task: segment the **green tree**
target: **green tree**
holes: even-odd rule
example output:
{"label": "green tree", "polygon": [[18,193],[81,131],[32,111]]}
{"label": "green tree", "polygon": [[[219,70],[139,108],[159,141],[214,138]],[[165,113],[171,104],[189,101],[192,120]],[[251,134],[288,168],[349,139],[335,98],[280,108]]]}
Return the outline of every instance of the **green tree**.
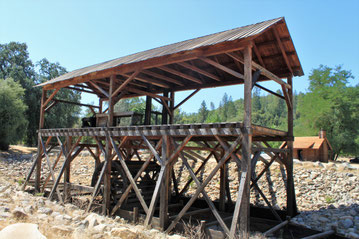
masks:
{"label": "green tree", "polygon": [[[80,107],[72,104],[58,103],[49,111],[45,115],[45,128],[68,128],[73,127],[78,120],[78,116],[80,113]],[[65,68],[58,63],[53,63],[49,62],[46,58],[41,59],[37,64],[39,68],[39,72],[37,76],[40,82],[44,82],[57,77],[67,72]],[[62,89],[56,94],[55,98],[78,103],[80,102],[81,96],[80,92],[73,91],[69,89]]]}
{"label": "green tree", "polygon": [[0,79],[12,78],[15,82],[19,82],[25,90],[24,99],[24,103],[28,106],[26,111],[25,116],[29,123],[26,132],[25,142],[29,145],[35,145],[37,142],[37,137],[36,130],[38,129],[40,102],[41,93],[40,89],[33,87],[40,82],[36,82],[34,67],[32,62],[29,57],[29,54],[27,50],[27,46],[25,43],[11,42],[7,44],[0,44]]}
{"label": "green tree", "polygon": [[309,92],[298,99],[298,113],[299,118],[295,128],[296,135],[316,135],[320,129],[327,131],[327,136],[333,148],[335,159],[340,154],[354,154],[359,152],[359,125],[358,121],[359,95],[359,86],[353,87],[348,86],[349,81],[354,78],[350,71],[344,70],[339,66],[332,68],[322,65],[312,71],[309,77],[310,84]]}
{"label": "green tree", "polygon": [[27,108],[23,101],[24,94],[24,90],[19,83],[15,82],[13,79],[9,78],[5,80],[0,80],[0,116],[0,150],[7,150],[10,144],[21,140],[25,132],[27,121],[25,118],[24,114]]}
{"label": "green tree", "polygon": [[198,121],[201,123],[205,122],[208,116],[208,111],[205,101],[203,100],[201,104],[201,107],[199,108],[198,115]]}

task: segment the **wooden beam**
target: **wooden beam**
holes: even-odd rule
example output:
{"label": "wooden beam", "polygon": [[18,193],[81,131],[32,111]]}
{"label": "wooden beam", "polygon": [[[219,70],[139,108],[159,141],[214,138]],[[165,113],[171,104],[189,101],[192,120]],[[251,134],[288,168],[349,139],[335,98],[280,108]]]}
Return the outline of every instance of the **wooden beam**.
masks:
{"label": "wooden beam", "polygon": [[172,83],[180,86],[184,86],[184,84],[180,81],[163,75],[149,70],[144,70],[141,72],[145,74],[153,77],[156,78]]}
{"label": "wooden beam", "polygon": [[291,73],[292,74],[293,74],[293,70],[291,66],[290,62],[287,55],[282,42],[281,41],[278,31],[276,27],[273,27],[273,32],[274,34],[279,47],[284,59],[286,64],[288,68]]}
{"label": "wooden beam", "polygon": [[158,98],[169,101],[171,100],[170,98],[162,96],[160,96],[156,94],[144,91],[134,88],[130,87],[127,87],[126,89],[131,92],[137,93],[137,94],[149,96],[154,98]]}
{"label": "wooden beam", "polygon": [[138,70],[137,70],[120,85],[120,87],[119,87],[112,93],[112,97],[114,97],[128,85],[131,81],[135,79],[135,78],[140,72],[139,68]]}
{"label": "wooden beam", "polygon": [[221,54],[226,52],[230,52],[243,49],[247,45],[248,45],[255,36],[244,39],[240,39],[229,42],[219,43],[215,45],[201,47],[196,49],[164,56],[162,57],[158,57],[143,61],[129,64],[125,64],[120,66],[98,72],[95,72],[72,78],[68,80],[46,85],[44,85],[44,89],[48,90],[56,88],[62,88],[66,86],[86,82],[92,80],[108,77],[112,74],[120,74],[130,72],[132,72],[136,69],[140,68],[144,69],[148,69],[163,65],[176,63],[195,59],[201,56],[209,56]]}
{"label": "wooden beam", "polygon": [[[124,201],[127,197],[129,193],[132,188],[132,184],[128,185],[124,193],[123,193],[121,197],[113,209],[111,213],[111,215],[115,215],[114,214],[121,206]],[[147,167],[150,162],[152,158],[152,157],[151,153],[148,158],[147,158],[145,162],[142,166],[140,170],[139,170],[134,178],[134,181],[136,181],[141,175]],[[162,144],[162,138],[157,144],[155,148],[158,149]],[[149,212],[147,215],[151,212],[149,210]],[[156,153],[156,150],[155,151]],[[152,201],[151,202],[152,204]]]}
{"label": "wooden beam", "polygon": [[[42,136],[39,136],[43,152],[44,152],[47,164],[49,168],[50,173],[54,183],[55,185],[56,180],[54,172],[51,166],[50,160],[48,155],[46,149],[45,145],[41,137]],[[64,202],[59,189],[57,187],[56,192],[58,197],[61,203],[65,203]]]}
{"label": "wooden beam", "polygon": [[235,71],[229,68],[214,61],[208,58],[202,57],[199,58],[199,59],[219,69],[238,78],[243,79],[244,79],[244,76],[238,72]]}
{"label": "wooden beam", "polygon": [[282,87],[283,95],[284,95],[287,106],[288,109],[293,107],[292,105],[292,101],[290,97],[286,88],[282,85]]}
{"label": "wooden beam", "polygon": [[173,108],[176,109],[186,102],[188,100],[198,92],[201,90],[199,89],[197,89],[194,91],[188,96],[178,104]]}
{"label": "wooden beam", "polygon": [[261,55],[255,43],[253,41],[253,48],[259,62],[262,67],[266,68],[265,64]]}
{"label": "wooden beam", "polygon": [[148,213],[148,208],[141,194],[140,190],[139,190],[135,181],[125,162],[123,157],[121,153],[117,147],[115,142],[112,137],[109,136],[109,140],[110,140],[114,149],[116,153],[120,163],[126,175],[129,180],[130,184],[131,184],[133,189],[145,212]]}
{"label": "wooden beam", "polygon": [[240,183],[238,191],[238,194],[232,221],[230,229],[229,238],[232,239],[234,238],[236,230],[239,217],[240,209],[241,209],[242,201],[244,196],[244,192],[247,178],[247,173],[249,172],[242,172],[241,175],[239,183],[240,181]]}
{"label": "wooden beam", "polygon": [[[153,85],[158,86],[164,88],[169,88],[171,87],[167,84],[161,81],[151,78],[149,78],[145,76],[142,74],[140,77],[138,74],[135,78],[136,80],[147,83]],[[123,73],[124,74],[120,74],[127,77],[130,77],[130,75]]]}
{"label": "wooden beam", "polygon": [[262,234],[266,237],[271,235],[278,230],[287,225],[290,221],[290,219],[288,219],[271,228]]}
{"label": "wooden beam", "polygon": [[[260,70],[262,75],[266,76],[267,78],[276,82],[281,85],[285,85],[286,88],[290,88],[290,87],[287,83],[282,80],[277,76],[260,65],[252,61],[252,63],[251,64],[253,69],[255,69]],[[230,52],[232,53],[227,53],[225,54],[236,60],[244,64],[244,59],[236,53],[234,52]]]}
{"label": "wooden beam", "polygon": [[93,105],[85,104],[74,102],[69,101],[65,100],[57,99],[53,99],[53,101],[63,103],[72,104],[80,106],[89,107],[95,108],[99,108],[99,106]]}
{"label": "wooden beam", "polygon": [[159,66],[158,68],[162,70],[183,78],[193,82],[195,83],[202,84],[203,82],[201,80],[197,79],[196,78],[189,75],[183,73],[179,71],[173,69],[167,66]]}
{"label": "wooden beam", "polygon": [[180,65],[181,65],[181,66],[186,68],[203,75],[216,81],[221,81],[221,79],[217,76],[213,74],[199,68],[193,65],[189,64],[185,62],[180,62],[176,64]]}
{"label": "wooden beam", "polygon": [[[207,210],[210,209],[213,214],[216,218],[219,223],[225,232],[228,234],[229,230],[227,226],[224,222],[222,218],[218,212],[214,204],[206,192],[204,188],[201,193],[202,193],[203,196],[209,207]],[[196,176],[188,162],[184,156],[182,152],[181,154],[181,158],[186,167],[189,172],[191,177],[194,181],[196,183],[197,187],[201,187],[201,183],[200,182]],[[193,212],[188,212],[183,214],[182,217],[188,215],[193,215],[194,212],[192,211]],[[170,219],[174,219],[177,217],[174,217]]]}
{"label": "wooden beam", "polygon": [[96,94],[97,96],[97,93],[93,91],[83,89],[75,87],[67,86],[68,87],[63,87],[71,90],[73,90],[83,92],[91,94]]}
{"label": "wooden beam", "polygon": [[154,191],[152,197],[148,212],[145,219],[144,224],[146,226],[148,226],[150,223],[152,219],[154,212],[155,211],[157,202],[158,202],[161,185],[164,176],[166,165],[162,165],[160,170],[159,175],[157,179]]}
{"label": "wooden beam", "polygon": [[256,83],[255,85],[254,83],[255,86],[269,93],[278,97],[282,99],[285,99],[284,96],[281,95],[266,88]]}
{"label": "wooden beam", "polygon": [[109,98],[109,96],[108,92],[107,92],[97,84],[95,82],[91,81],[87,82],[98,90],[104,95],[108,98]]}
{"label": "wooden beam", "polygon": [[242,152],[241,171],[247,173],[244,188],[243,194],[242,205],[240,209],[240,230],[242,234],[245,238],[249,238],[250,210],[250,187],[251,165],[251,161],[252,129],[252,107],[251,109],[252,98],[252,48],[249,46],[244,49],[244,82],[245,80],[244,89],[244,107],[243,130]]}
{"label": "wooden beam", "polygon": [[236,149],[238,145],[242,139],[242,135],[241,135],[237,137],[237,138],[231,146],[229,150],[224,155],[219,162],[207,177],[205,181],[202,183],[200,187],[198,187],[196,191],[192,197],[182,209],[177,216],[166,230],[166,233],[168,233],[172,230],[182,217],[184,213],[188,212],[187,211],[191,206],[206,186],[216,173],[221,166],[227,161],[230,156]]}
{"label": "wooden beam", "polygon": [[47,112],[57,104],[57,103],[58,102],[54,101],[47,107],[46,107],[44,111]]}
{"label": "wooden beam", "polygon": [[46,107],[46,106],[53,98],[60,89],[55,89],[53,93],[52,91],[52,93],[46,100],[43,104],[42,106],[43,108]]}

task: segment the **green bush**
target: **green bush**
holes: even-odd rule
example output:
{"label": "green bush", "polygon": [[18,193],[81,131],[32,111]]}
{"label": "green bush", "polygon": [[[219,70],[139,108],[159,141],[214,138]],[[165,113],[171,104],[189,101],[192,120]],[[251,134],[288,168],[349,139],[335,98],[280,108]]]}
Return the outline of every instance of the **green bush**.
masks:
{"label": "green bush", "polygon": [[19,83],[15,82],[11,79],[6,79],[4,80],[0,79],[0,143],[0,150],[8,150],[10,143],[15,143],[23,138],[26,129],[27,123],[25,116],[25,112],[27,108],[23,101],[24,94],[24,90]]}

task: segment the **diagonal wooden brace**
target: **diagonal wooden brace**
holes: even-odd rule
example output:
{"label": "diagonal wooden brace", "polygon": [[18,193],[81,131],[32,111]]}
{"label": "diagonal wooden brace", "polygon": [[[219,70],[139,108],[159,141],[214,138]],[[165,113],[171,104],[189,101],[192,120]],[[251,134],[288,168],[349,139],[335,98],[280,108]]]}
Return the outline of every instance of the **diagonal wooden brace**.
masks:
{"label": "diagonal wooden brace", "polygon": [[237,138],[234,142],[230,148],[221,159],[214,169],[212,171],[208,176],[201,186],[197,189],[195,193],[192,197],[183,208],[178,215],[172,222],[168,228],[167,227],[166,233],[169,233],[175,226],[186,212],[191,206],[197,198],[199,195],[207,185],[216,173],[221,166],[226,162],[232,153],[237,147],[242,140],[242,135],[241,135],[237,137]]}
{"label": "diagonal wooden brace", "polygon": [[142,196],[140,191],[137,186],[125,162],[121,153],[117,147],[115,142],[111,136],[106,136],[109,137],[112,145],[118,157],[120,163],[122,167],[126,174],[126,175],[130,182],[134,190],[136,195],[140,202],[145,212],[148,213],[148,208]]}

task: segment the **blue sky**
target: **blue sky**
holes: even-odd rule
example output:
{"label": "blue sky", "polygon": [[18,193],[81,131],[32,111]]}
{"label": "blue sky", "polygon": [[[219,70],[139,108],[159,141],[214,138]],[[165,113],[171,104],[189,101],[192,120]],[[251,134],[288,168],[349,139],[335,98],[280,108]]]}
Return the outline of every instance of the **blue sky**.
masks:
{"label": "blue sky", "polygon": [[[308,86],[308,76],[311,70],[322,64],[333,67],[340,64],[346,69],[350,69],[355,77],[351,84],[355,85],[359,83],[359,0],[332,1],[328,0],[274,1],[265,0],[253,1],[212,1],[208,0],[154,1],[108,1],[82,0],[72,1],[68,0],[60,1],[20,1],[0,0],[0,43],[7,43],[11,41],[23,42],[27,43],[30,56],[34,63],[45,57],[52,62],[58,62],[69,71],[144,50],[249,24],[284,16],[304,70],[305,76],[294,78],[294,84],[295,90],[304,92]],[[183,111],[192,112],[197,111],[202,100],[206,100],[208,106],[212,100],[217,107],[225,91],[235,99],[242,98],[243,86],[232,86],[205,90],[201,91],[182,107]],[[176,95],[177,102],[184,98],[188,93],[183,92]],[[271,83],[265,85],[273,90],[278,89],[278,85]],[[95,100],[85,95],[81,101],[90,102]]]}

